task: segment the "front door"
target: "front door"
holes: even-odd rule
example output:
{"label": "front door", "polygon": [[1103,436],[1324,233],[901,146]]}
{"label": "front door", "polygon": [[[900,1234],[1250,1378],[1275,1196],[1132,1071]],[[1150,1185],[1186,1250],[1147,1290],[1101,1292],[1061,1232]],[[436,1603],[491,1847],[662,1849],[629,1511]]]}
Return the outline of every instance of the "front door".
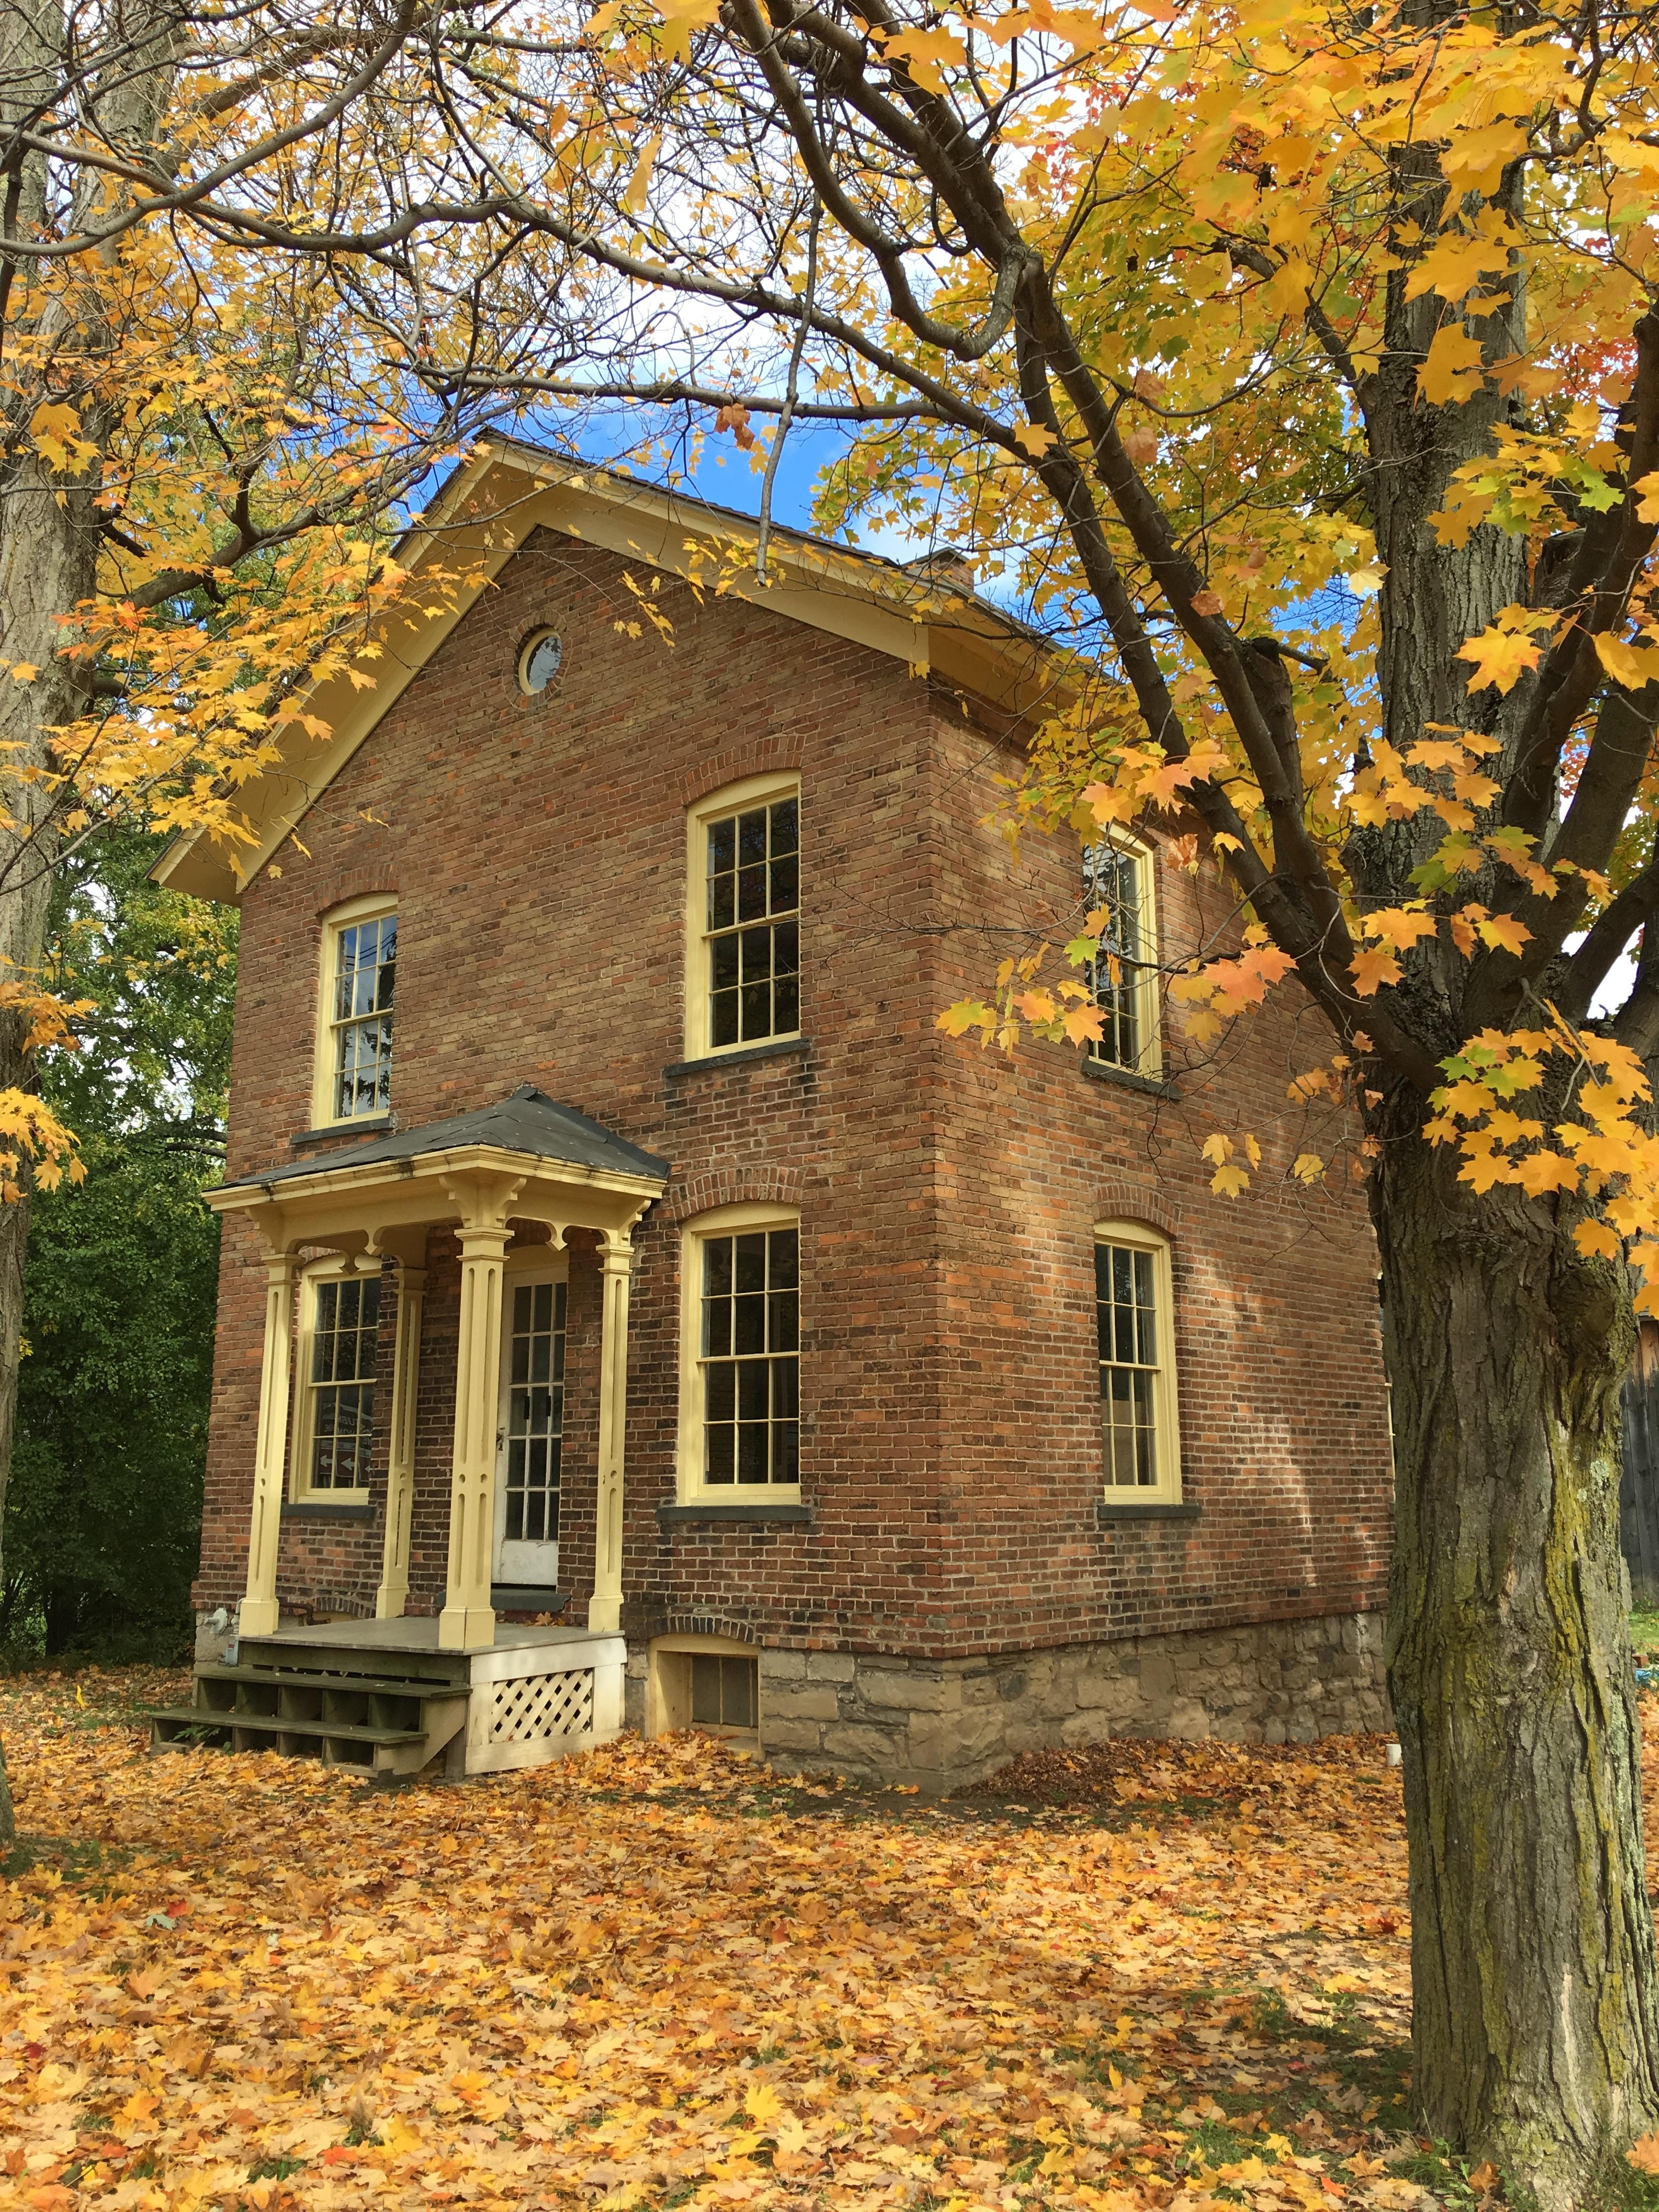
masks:
{"label": "front door", "polygon": [[551,1273],[527,1279],[510,1273],[507,1279],[496,1492],[495,1576],[496,1584],[551,1589],[556,1582],[558,1522],[564,1381],[567,1283]]}

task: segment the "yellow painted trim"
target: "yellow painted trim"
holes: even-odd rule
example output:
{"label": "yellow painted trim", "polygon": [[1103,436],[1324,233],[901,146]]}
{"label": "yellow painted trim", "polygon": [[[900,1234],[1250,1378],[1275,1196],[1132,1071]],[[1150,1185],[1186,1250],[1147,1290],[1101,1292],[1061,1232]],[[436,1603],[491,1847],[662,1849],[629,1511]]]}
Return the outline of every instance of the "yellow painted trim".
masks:
{"label": "yellow painted trim", "polygon": [[1094,1224],[1094,1243],[1115,1244],[1148,1252],[1154,1256],[1156,1291],[1162,1333],[1154,1390],[1158,1482],[1147,1489],[1104,1482],[1104,1441],[1102,1444],[1102,1495],[1109,1504],[1170,1504],[1181,1502],[1182,1490],[1179,1408],[1172,1268],[1170,1240],[1147,1224],[1115,1218]]}
{"label": "yellow painted trim", "polygon": [[[549,528],[684,581],[719,563],[721,592],[902,661],[918,677],[932,673],[1020,717],[1061,702],[1077,686],[1073,663],[981,603],[872,556],[822,546],[788,532],[774,530],[767,586],[753,578],[754,521],[721,514],[702,502],[503,441],[493,441],[450,480],[428,518],[397,550],[415,580],[447,555],[477,565],[480,582],[432,613],[404,603],[377,624],[371,655],[300,696],[295,711],[325,721],[331,734],[319,742],[292,719],[278,734],[283,757],[240,793],[251,842],[233,847],[193,831],[173,842],[153,870],[155,879],[184,892],[234,904],[537,526]],[[369,677],[370,689],[358,690],[352,677]]]}
{"label": "yellow painted trim", "polygon": [[799,1502],[799,1484],[733,1484],[703,1485],[703,1386],[699,1350],[701,1310],[701,1244],[704,1238],[760,1227],[799,1227],[799,1210],[772,1202],[751,1201],[712,1208],[684,1223],[681,1232],[678,1418],[677,1457],[677,1499],[682,1504],[743,1503],[765,1499],[781,1503]]}
{"label": "yellow painted trim", "polygon": [[316,1027],[314,1041],[312,1127],[337,1127],[346,1132],[370,1115],[339,1116],[330,1112],[333,1094],[332,1042],[333,1039],[332,1003],[337,972],[338,945],[341,931],[356,923],[397,912],[398,903],[395,894],[369,894],[342,903],[324,916],[319,928]]}
{"label": "yellow painted trim", "polygon": [[[756,1043],[799,1036],[799,1028],[763,1040],[747,1039],[725,1047],[709,1042],[709,994],[707,986],[707,824],[729,813],[793,796],[801,798],[801,778],[798,772],[786,771],[751,776],[726,786],[701,799],[686,811],[686,890],[684,977],[684,1056],[688,1060],[750,1050]],[[805,890],[804,856],[798,853],[803,897]]]}

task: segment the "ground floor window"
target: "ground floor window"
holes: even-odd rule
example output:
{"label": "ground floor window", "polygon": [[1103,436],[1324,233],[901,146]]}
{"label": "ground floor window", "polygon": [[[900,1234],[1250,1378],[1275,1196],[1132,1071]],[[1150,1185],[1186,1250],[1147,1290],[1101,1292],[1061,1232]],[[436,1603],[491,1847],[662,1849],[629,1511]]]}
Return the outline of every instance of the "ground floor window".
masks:
{"label": "ground floor window", "polygon": [[690,1720],[692,1725],[750,1729],[757,1726],[757,1661],[753,1658],[706,1653],[690,1654]]}
{"label": "ground floor window", "polygon": [[1095,1263],[1100,1413],[1106,1494],[1153,1502],[1179,1496],[1179,1456],[1176,1413],[1170,1255],[1167,1241],[1151,1230],[1130,1223],[1101,1223],[1096,1228]]}
{"label": "ground floor window", "polygon": [[648,1653],[645,1722],[648,1736],[691,1728],[736,1737],[757,1737],[760,1725],[759,1664],[756,1650],[734,1639],[712,1635],[671,1633],[654,1640]]}
{"label": "ground floor window", "polygon": [[736,1206],[712,1212],[688,1228],[683,1255],[680,1475],[684,1496],[730,1497],[739,1492],[795,1492],[799,1482],[800,1353],[800,1235],[798,1217],[773,1206]]}
{"label": "ground floor window", "polygon": [[304,1492],[335,1495],[367,1490],[373,1441],[380,1283],[379,1274],[315,1279],[310,1284],[302,1373],[305,1377],[299,1452]]}

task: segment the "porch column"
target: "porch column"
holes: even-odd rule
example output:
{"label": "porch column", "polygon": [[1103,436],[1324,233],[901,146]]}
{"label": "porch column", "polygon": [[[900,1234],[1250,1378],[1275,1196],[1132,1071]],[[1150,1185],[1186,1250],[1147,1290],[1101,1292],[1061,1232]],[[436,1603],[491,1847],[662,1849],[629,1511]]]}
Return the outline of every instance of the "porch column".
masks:
{"label": "porch column", "polygon": [[629,1231],[605,1231],[602,1245],[603,1288],[594,1582],[586,1621],[591,1631],[616,1632],[620,1625],[623,1516],[623,1470],[627,1389],[627,1344],[632,1253]]}
{"label": "porch column", "polygon": [[404,1613],[408,1591],[413,1492],[413,1470],[420,1342],[425,1269],[403,1262],[399,1267],[392,1382],[382,1577],[376,1594],[376,1618],[399,1618]]}
{"label": "porch column", "polygon": [[454,1650],[494,1642],[495,1616],[490,1602],[504,1250],[511,1232],[503,1222],[495,1225],[464,1225],[457,1231],[461,1249],[461,1280],[447,1595],[439,1625],[439,1648]]}
{"label": "porch column", "polygon": [[286,1251],[269,1258],[262,1368],[259,1392],[246,1589],[239,1611],[239,1635],[245,1638],[271,1633],[279,1624],[276,1582],[292,1361],[293,1299],[298,1261]]}

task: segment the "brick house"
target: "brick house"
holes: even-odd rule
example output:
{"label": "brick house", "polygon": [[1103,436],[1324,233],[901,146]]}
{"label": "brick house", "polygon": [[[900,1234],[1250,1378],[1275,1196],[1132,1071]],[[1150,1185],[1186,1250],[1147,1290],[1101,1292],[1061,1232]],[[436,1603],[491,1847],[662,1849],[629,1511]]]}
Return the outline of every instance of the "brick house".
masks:
{"label": "brick house", "polygon": [[[222,1280],[202,1565],[197,1703],[157,1724],[407,1771],[441,1754],[453,1771],[533,1763],[632,1725],[721,1727],[781,1764],[949,1789],[1027,1747],[1133,1732],[1281,1740],[1383,1723],[1379,1631],[1389,1537],[1389,1456],[1372,1242],[1356,1191],[1231,1201],[1212,1195],[1198,1142],[1221,1119],[1273,1127],[1300,1051],[1292,1004],[1242,1025],[1212,1066],[1197,1066],[1139,958],[1194,944],[1231,904],[1212,872],[1180,866],[1157,833],[1090,849],[1062,835],[1010,852],[986,811],[1056,677],[1042,648],[939,564],[909,568],[778,532],[765,586],[753,578],[753,525],[681,497],[500,443],[461,471],[406,561],[478,568],[368,664],[374,687],[321,684],[310,706],[330,727],[250,787],[247,848],[180,841],[157,874],[242,910]],[[1127,963],[1099,977],[1106,1035],[1092,1051],[1031,1043],[1013,1060],[945,1037],[935,1023],[1031,924],[1105,904]]]}

